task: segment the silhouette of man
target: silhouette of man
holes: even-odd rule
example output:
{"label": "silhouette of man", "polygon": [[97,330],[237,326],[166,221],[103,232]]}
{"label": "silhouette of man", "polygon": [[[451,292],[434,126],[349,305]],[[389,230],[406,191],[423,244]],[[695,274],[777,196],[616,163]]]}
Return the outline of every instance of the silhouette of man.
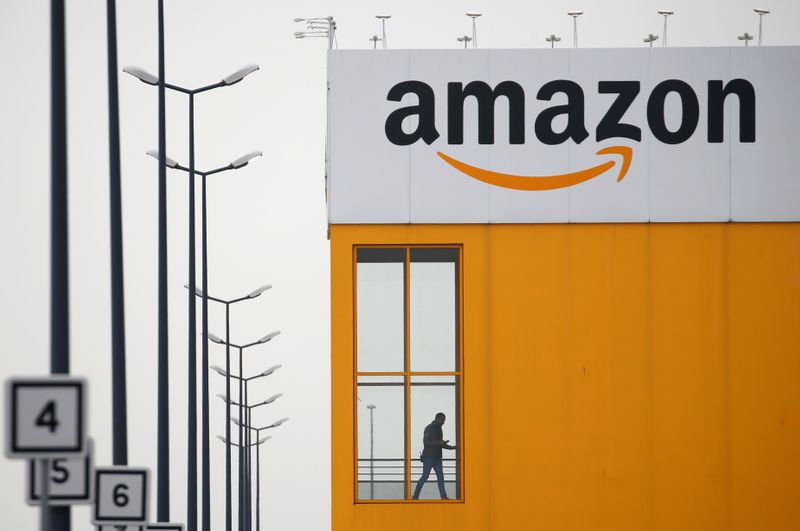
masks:
{"label": "silhouette of man", "polygon": [[421,460],[423,464],[423,472],[416,486],[413,499],[418,499],[422,488],[429,476],[432,467],[436,474],[438,487],[441,499],[449,499],[446,492],[444,484],[444,476],[442,462],[442,449],[454,450],[456,447],[448,444],[449,440],[443,440],[442,426],[445,422],[446,416],[440,412],[436,414],[434,420],[425,428],[423,438],[423,450],[421,456]]}

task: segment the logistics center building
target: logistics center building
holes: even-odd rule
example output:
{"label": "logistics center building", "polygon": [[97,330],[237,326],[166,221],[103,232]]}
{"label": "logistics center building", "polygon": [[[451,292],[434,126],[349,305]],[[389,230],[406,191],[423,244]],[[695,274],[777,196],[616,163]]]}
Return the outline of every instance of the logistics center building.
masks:
{"label": "logistics center building", "polygon": [[[332,326],[332,524],[334,531],[384,529],[683,531],[800,529],[800,153],[796,130],[800,115],[800,47],[567,50],[330,51],[327,180],[331,254]],[[422,468],[423,433],[439,411],[447,417],[441,429],[452,450],[443,449],[444,500],[434,472],[414,499]]]}

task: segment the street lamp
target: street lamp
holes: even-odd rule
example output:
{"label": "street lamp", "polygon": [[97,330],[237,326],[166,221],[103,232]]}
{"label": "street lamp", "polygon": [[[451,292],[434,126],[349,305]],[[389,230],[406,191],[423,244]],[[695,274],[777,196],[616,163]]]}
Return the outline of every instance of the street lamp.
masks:
{"label": "street lamp", "polygon": [[753,40],[753,36],[746,32],[743,35],[737,36],[737,39],[744,42],[745,47],[748,47],[749,41]]}
{"label": "street lamp", "polygon": [[556,42],[560,42],[561,38],[553,34],[549,35],[551,36],[545,38],[545,40],[551,44],[551,49],[554,48],[555,41]]}
{"label": "street lamp", "polygon": [[463,35],[465,36],[459,37],[457,39],[458,42],[463,42],[464,44],[464,49],[467,49],[467,44],[473,39],[467,35]]}
{"label": "street lamp", "polygon": [[383,49],[387,49],[387,44],[385,26],[387,20],[391,18],[391,14],[378,14],[374,16],[381,21],[382,29],[382,41]]}
{"label": "street lamp", "polygon": [[374,499],[374,438],[373,433],[374,423],[373,414],[376,407],[374,404],[369,404],[365,407],[370,410],[370,499]]}
{"label": "street lamp", "polygon": [[[465,14],[472,19],[472,42],[473,48],[477,48],[476,22],[476,19],[482,15],[482,13],[478,12],[469,11]],[[465,39],[465,46],[467,41]]]}
{"label": "street lamp", "polygon": [[[161,84],[165,88],[188,95],[189,99],[189,168],[184,168],[189,174],[189,233],[188,237],[189,257],[188,344],[188,429],[190,434],[196,434],[197,415],[196,406],[196,310],[195,298],[192,293],[196,287],[195,232],[195,173],[201,173],[202,177],[202,260],[203,288],[207,290],[206,188],[205,174],[195,171],[194,104],[194,95],[218,88],[233,85],[241,81],[248,75],[258,70],[258,65],[246,65],[215,83],[197,88],[191,89],[164,82],[159,84],[159,78],[138,67],[133,66],[125,67],[123,71],[150,85]],[[196,439],[193,435],[188,438],[187,495],[187,531],[196,531],[197,505],[197,456]],[[210,465],[208,427],[205,423],[202,429],[202,519],[203,531],[210,531]],[[208,349],[207,342],[207,300],[202,301],[203,336],[202,365],[202,385],[204,389],[202,406],[204,419],[208,419],[207,382]],[[162,152],[165,166],[172,168],[179,167],[174,161],[167,161],[166,153]],[[158,158],[159,151],[147,153]],[[226,530],[231,531],[231,527],[227,525]]]}
{"label": "street lamp", "polygon": [[[238,345],[230,342],[229,326],[229,308],[231,304],[256,297],[271,287],[270,285],[265,285],[242,297],[228,301],[208,296],[209,299],[226,304],[226,326],[227,330],[226,341],[210,333],[209,339],[218,344],[226,345],[226,399],[227,405],[226,434],[230,441],[230,425],[231,421],[230,410],[231,401],[230,396],[230,382],[231,378],[230,365],[230,346],[239,349],[239,375],[243,374],[243,350],[261,344],[267,343],[281,332],[277,330],[269,333],[258,340],[244,345]],[[240,454],[239,465],[239,515],[240,529],[244,520],[244,511],[243,498],[241,494],[244,490],[244,461]],[[244,393],[243,380],[239,378],[239,405],[239,418],[242,418],[243,410],[242,398]],[[243,441],[243,431],[240,426],[239,433],[239,440]],[[230,477],[230,468],[226,472],[226,477]],[[230,466],[229,462],[225,464]]]}
{"label": "street lamp", "polygon": [[374,36],[370,37],[369,41],[373,43],[373,49],[377,49],[377,42],[382,40],[376,35],[372,35]]}
{"label": "street lamp", "polygon": [[[260,445],[257,445],[256,450],[256,472],[257,470],[256,479],[256,530],[260,531]],[[260,432],[264,430],[275,428],[281,425],[285,422],[289,420],[289,418],[285,417],[267,426],[256,428],[246,425],[244,427],[250,430],[256,431],[256,438],[260,437]],[[238,420],[234,419],[234,423],[240,424]],[[248,484],[251,480],[248,476]]]}
{"label": "street lamp", "polygon": [[759,8],[754,8],[754,12],[758,14],[759,18],[758,37],[758,45],[761,46],[762,44],[762,28],[763,16],[768,14],[771,12],[765,9]]}
{"label": "street lamp", "polygon": [[577,10],[573,10],[566,13],[573,18],[573,40],[574,48],[578,48],[577,25],[577,21],[578,17],[582,15],[584,11]]}
{"label": "street lamp", "polygon": [[[668,17],[676,13],[672,10],[665,10],[661,9],[663,10],[658,10],[658,14],[664,17],[663,33],[662,47],[667,47],[667,23]],[[652,43],[651,46],[652,48]]]}
{"label": "street lamp", "polygon": [[650,48],[652,48],[653,44],[653,42],[659,39],[659,36],[651,33],[648,36],[643,39],[643,42],[648,43]]}

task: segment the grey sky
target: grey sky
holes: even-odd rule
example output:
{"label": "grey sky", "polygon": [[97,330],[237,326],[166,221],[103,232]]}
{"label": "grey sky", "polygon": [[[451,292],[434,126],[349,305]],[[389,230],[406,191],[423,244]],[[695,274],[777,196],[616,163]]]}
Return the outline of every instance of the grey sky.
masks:
{"label": "grey sky", "polygon": [[[572,40],[568,8],[587,12],[578,22],[581,47],[645,46],[640,40],[649,33],[662,33],[658,7],[677,10],[668,27],[671,46],[737,46],[736,34],[758,31],[750,0],[661,0],[503,1],[411,1],[293,2],[168,0],[167,5],[167,80],[189,87],[214,82],[248,62],[263,68],[240,84],[198,96],[196,103],[198,168],[215,167],[257,148],[265,155],[242,170],[210,178],[210,292],[226,297],[245,293],[268,281],[275,288],[258,299],[235,307],[232,319],[234,341],[249,341],[277,328],[283,335],[247,353],[246,373],[280,363],[285,367],[252,387],[253,397],[283,392],[283,398],[254,415],[259,424],[291,416],[263,448],[263,519],[274,529],[322,530],[329,528],[329,294],[323,175],[325,53],[323,40],[294,40],[294,16],[336,16],[339,48],[369,48],[369,37],[380,30],[375,12],[393,13],[386,30],[392,48],[455,48],[457,36],[470,32],[467,8],[485,12],[478,25],[480,47],[546,47],[545,36],[556,32],[565,46]],[[3,167],[0,221],[3,360],[0,376],[45,373],[48,359],[49,3],[42,0],[4,0],[0,2],[1,141]],[[69,123],[71,343],[72,371],[90,378],[90,431],[97,441],[97,464],[110,463],[110,353],[105,16],[103,0],[72,0],[67,9]],[[130,444],[130,464],[155,467],[156,279],[156,162],[143,153],[157,146],[156,89],[123,75],[120,79]],[[172,510],[175,520],[185,520],[186,362],[186,175],[169,173],[169,208],[172,479]],[[156,72],[156,0],[118,0],[119,62]],[[0,497],[5,529],[35,529],[37,512],[23,505],[24,466],[0,457]],[[769,0],[762,5],[775,11],[765,19],[765,45],[798,44],[799,3],[792,0]],[[187,161],[185,97],[168,95],[168,155]],[[223,446],[213,439],[214,529],[222,525]],[[212,435],[224,430],[222,402],[212,401]],[[75,529],[89,529],[88,508],[75,510]],[[211,331],[222,334],[223,314],[212,305]],[[212,372],[211,395],[223,391],[223,380]],[[212,344],[211,363],[223,364],[223,350]]]}

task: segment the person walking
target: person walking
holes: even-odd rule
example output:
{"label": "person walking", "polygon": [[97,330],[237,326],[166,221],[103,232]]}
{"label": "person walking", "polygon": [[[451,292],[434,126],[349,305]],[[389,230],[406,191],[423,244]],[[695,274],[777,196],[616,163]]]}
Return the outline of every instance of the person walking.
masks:
{"label": "person walking", "polygon": [[454,450],[456,446],[448,444],[450,440],[444,440],[443,437],[442,425],[445,423],[446,417],[444,413],[438,412],[434,420],[425,428],[423,436],[423,450],[420,457],[423,464],[423,472],[416,486],[414,494],[412,499],[418,500],[422,488],[429,476],[431,469],[435,471],[437,478],[438,487],[441,499],[445,500],[449,499],[446,492],[444,482],[444,475],[442,461],[442,449]]}

